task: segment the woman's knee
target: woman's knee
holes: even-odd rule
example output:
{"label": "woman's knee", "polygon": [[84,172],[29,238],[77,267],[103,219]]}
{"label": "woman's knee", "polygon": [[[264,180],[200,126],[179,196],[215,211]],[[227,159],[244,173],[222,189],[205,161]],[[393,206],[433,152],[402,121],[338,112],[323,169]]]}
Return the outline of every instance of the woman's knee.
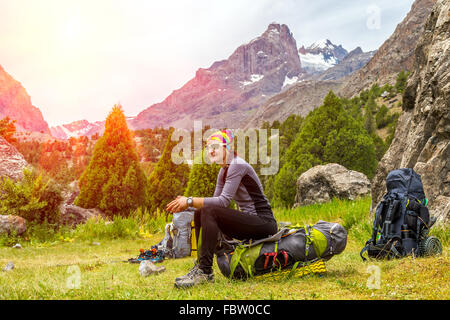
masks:
{"label": "woman's knee", "polygon": [[200,213],[201,217],[200,217],[202,221],[207,220],[214,219],[215,217],[215,213],[218,212],[216,211],[222,207],[210,206],[208,206],[206,207],[201,208],[201,212]]}

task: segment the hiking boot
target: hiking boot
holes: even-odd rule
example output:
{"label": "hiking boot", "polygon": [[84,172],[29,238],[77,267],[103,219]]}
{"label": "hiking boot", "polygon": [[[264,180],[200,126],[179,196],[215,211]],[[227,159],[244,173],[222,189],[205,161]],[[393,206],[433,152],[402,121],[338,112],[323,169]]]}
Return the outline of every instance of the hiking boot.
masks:
{"label": "hiking boot", "polygon": [[180,276],[175,279],[175,282],[177,282],[186,278],[189,278],[193,272],[195,272],[196,269],[198,269],[198,264],[196,260],[194,265],[186,275],[184,275]]}
{"label": "hiking boot", "polygon": [[209,282],[214,282],[214,277],[213,273],[207,274],[205,273],[196,265],[189,273],[184,276],[178,278],[176,278],[180,280],[176,280],[174,284],[176,288],[186,288],[194,286],[202,283]]}

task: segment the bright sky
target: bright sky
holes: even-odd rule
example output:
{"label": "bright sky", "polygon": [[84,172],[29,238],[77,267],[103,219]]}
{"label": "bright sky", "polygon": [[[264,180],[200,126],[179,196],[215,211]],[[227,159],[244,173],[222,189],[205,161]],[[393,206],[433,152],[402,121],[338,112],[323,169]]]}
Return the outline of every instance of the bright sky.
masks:
{"label": "bright sky", "polygon": [[272,21],[288,25],[296,40],[298,47],[326,38],[350,51],[359,45],[365,51],[377,49],[392,33],[411,8],[413,0],[374,0],[370,2],[357,0],[256,0],[168,0],[162,1],[140,0],[121,1],[111,0],[0,0],[0,65],[26,88],[34,105],[40,108],[46,121],[52,126],[84,119],[91,121],[104,120],[114,104],[120,102],[127,116],[134,116],[147,107],[163,100],[174,90],[179,88],[194,76],[198,68],[207,68],[215,61],[228,58],[237,47],[262,34]]}

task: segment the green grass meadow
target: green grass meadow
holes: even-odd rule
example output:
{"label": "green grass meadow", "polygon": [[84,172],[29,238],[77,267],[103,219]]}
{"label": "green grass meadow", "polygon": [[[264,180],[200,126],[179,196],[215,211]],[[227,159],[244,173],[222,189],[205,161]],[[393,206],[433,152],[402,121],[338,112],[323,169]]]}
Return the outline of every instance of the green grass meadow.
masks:
{"label": "green grass meadow", "polygon": [[[348,242],[345,251],[326,262],[327,272],[323,275],[309,275],[299,278],[277,280],[269,278],[254,278],[246,281],[230,280],[223,276],[214,264],[215,282],[183,290],[174,288],[174,280],[177,276],[185,274],[192,266],[195,258],[169,259],[163,262],[166,272],[142,278],[138,271],[139,265],[123,262],[129,258],[137,256],[140,248],[148,248],[162,240],[165,221],[161,219],[149,229],[130,219],[121,219],[106,225],[104,221],[91,221],[73,231],[65,230],[51,235],[50,240],[37,239],[36,234],[29,233],[27,238],[17,238],[7,242],[4,238],[0,250],[0,265],[1,269],[11,260],[15,265],[14,271],[0,271],[0,299],[148,299],[159,300],[198,299],[231,300],[262,299],[266,300],[333,299],[345,300],[366,299],[450,299],[450,287],[449,234],[448,228],[434,227],[430,233],[440,238],[443,244],[443,254],[437,257],[419,258],[408,257],[400,260],[363,262],[358,254],[370,235],[372,222],[369,216],[371,198],[364,198],[354,201],[334,200],[330,203],[283,210],[279,209],[274,210],[277,220],[299,224],[313,224],[319,220],[341,223],[348,230]],[[11,248],[11,243],[17,240],[22,244],[22,249]]]}

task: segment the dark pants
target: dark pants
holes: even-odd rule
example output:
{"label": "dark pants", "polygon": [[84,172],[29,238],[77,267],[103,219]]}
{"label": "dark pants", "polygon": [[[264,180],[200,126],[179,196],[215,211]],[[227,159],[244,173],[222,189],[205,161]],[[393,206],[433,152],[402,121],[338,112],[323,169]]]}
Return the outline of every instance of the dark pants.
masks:
{"label": "dark pants", "polygon": [[199,267],[206,273],[212,273],[213,257],[216,249],[219,232],[229,237],[240,240],[255,240],[264,238],[274,234],[278,231],[276,220],[262,218],[256,215],[249,215],[233,209],[214,206],[209,206],[196,210],[194,216],[195,231],[197,239],[197,244],[199,244],[199,235],[201,229],[201,241],[199,255]]}

